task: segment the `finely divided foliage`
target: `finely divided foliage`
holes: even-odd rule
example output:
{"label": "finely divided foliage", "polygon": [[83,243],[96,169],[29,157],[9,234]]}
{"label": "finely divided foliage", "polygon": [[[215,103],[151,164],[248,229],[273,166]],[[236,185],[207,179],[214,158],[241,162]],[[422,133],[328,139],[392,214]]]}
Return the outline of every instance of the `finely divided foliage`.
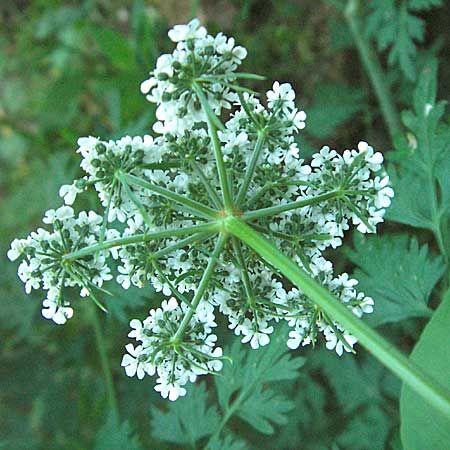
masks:
{"label": "finely divided foliage", "polygon": [[93,187],[97,192],[104,211],[103,217],[93,212],[83,212],[76,218],[70,206],[47,212],[43,221],[53,227],[52,231],[39,229],[26,238],[14,240],[8,255],[11,260],[22,258],[18,273],[28,291],[42,287],[48,291],[42,310],[43,316],[61,324],[72,317],[73,310],[64,296],[64,287],[79,287],[81,296],[88,296],[101,306],[96,296],[104,281],[112,279],[111,260],[118,262],[117,281],[125,290],[132,285],[142,287],[148,283],[168,297],[143,320],[132,319],[130,336],[138,345],[127,344],[122,363],[128,376],[158,375],[156,390],[172,401],[186,394],[185,384],[196,380],[197,376],[222,370],[224,356],[213,331],[217,312],[227,316],[230,329],[254,349],[267,345],[278,322],[286,322],[290,328],[287,346],[292,349],[315,343],[322,334],[327,348],[340,354],[352,351],[356,339],[255,253],[225,231],[224,221],[229,217],[237,217],[270,239],[291,259],[336,296],[358,317],[373,311],[373,300],[356,290],[357,281],[345,274],[335,275],[332,263],[323,257],[324,250],[340,246],[345,232],[352,224],[362,233],[373,233],[383,217],[394,193],[382,168],[383,156],[363,141],[341,155],[327,146],[313,156],[310,166],[302,160],[293,136],[305,127],[306,114],[295,106],[295,94],[290,84],[275,82],[264,103],[257,94],[239,85],[239,79],[262,77],[237,71],[247,51],[221,33],[213,37],[194,19],[189,24],[175,26],[168,35],[177,44],[173,53],[159,57],[155,69],[140,87],[148,100],[157,104],[156,137],[124,137],[116,141],[105,141],[95,137],[79,138],[78,143],[85,175],[59,190],[66,204],[72,205],[81,193]]}

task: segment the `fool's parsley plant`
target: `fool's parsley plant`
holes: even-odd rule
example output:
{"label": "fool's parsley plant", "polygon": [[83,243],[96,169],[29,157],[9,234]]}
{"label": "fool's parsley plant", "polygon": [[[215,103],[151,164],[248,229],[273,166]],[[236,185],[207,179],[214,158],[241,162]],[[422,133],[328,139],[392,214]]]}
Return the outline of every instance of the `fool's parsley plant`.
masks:
{"label": "fool's parsley plant", "polygon": [[[214,330],[218,313],[227,317],[229,330],[254,349],[267,345],[275,328],[285,321],[290,328],[287,344],[292,350],[324,339],[326,347],[340,354],[352,352],[356,339],[298,289],[291,284],[269,263],[227,231],[224,222],[235,216],[271,241],[298,266],[325,287],[358,317],[373,312],[374,301],[356,289],[357,281],[346,274],[334,274],[333,264],[324,257],[324,250],[341,246],[344,233],[353,225],[360,233],[374,233],[394,195],[382,166],[383,156],[364,141],[341,154],[326,146],[306,164],[294,136],[305,127],[306,113],[297,107],[291,84],[275,82],[264,98],[239,84],[240,80],[263,78],[238,71],[247,51],[222,34],[212,37],[195,19],[186,25],[178,25],[169,31],[169,38],[177,44],[172,54],[160,56],[153,71],[140,87],[148,100],[157,104],[157,122],[153,125],[154,136],[130,137],[107,141],[92,136],[78,139],[83,176],[59,190],[66,205],[46,212],[43,221],[48,227],[13,241],[7,257],[21,260],[18,272],[27,292],[41,288],[47,291],[41,315],[61,325],[73,316],[73,310],[65,296],[66,287],[75,287],[102,307],[97,296],[104,282],[113,279],[125,289],[149,284],[168,298],[157,308],[150,310],[148,318],[132,319],[130,337],[136,342],[127,344],[122,364],[128,376],[157,376],[155,389],[171,401],[186,394],[185,384],[201,375],[221,371],[224,357]],[[71,206],[88,189],[96,190],[104,213],[82,212],[77,217]],[[119,272],[113,275],[112,262]]]}

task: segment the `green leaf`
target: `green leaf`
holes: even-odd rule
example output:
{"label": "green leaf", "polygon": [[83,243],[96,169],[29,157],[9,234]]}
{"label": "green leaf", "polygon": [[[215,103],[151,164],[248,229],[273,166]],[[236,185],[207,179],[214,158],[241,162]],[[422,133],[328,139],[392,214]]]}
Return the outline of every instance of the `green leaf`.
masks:
{"label": "green leaf", "polygon": [[142,448],[138,441],[138,438],[134,435],[131,427],[127,421],[120,423],[118,418],[114,412],[110,412],[106,422],[98,431],[96,438],[95,450],[142,450]]}
{"label": "green leaf", "polygon": [[222,377],[216,379],[217,392],[220,405],[226,416],[235,414],[259,431],[266,434],[274,433],[274,429],[270,422],[277,424],[286,423],[286,413],[293,408],[294,404],[283,396],[274,392],[268,387],[269,383],[295,379],[298,375],[298,369],[304,364],[304,358],[299,357],[295,358],[287,353],[285,329],[272,336],[270,345],[253,351],[242,351],[242,345],[238,340],[233,344],[230,354],[233,364],[226,364],[222,372]]}
{"label": "green leaf", "polygon": [[353,449],[376,450],[387,448],[386,443],[391,424],[389,416],[385,413],[379,405],[373,404],[369,404],[365,410],[353,416],[349,423],[347,423],[344,430],[339,436],[337,440],[338,445],[343,449]]}
{"label": "green leaf", "polygon": [[218,438],[213,440],[208,447],[209,450],[248,450],[248,444],[242,440],[231,435],[232,434],[228,434],[222,439]]}
{"label": "green leaf", "polygon": [[222,411],[222,419],[215,405],[209,406],[211,400],[203,384],[190,386],[187,396],[179,399],[175,403],[171,403],[165,411],[154,409],[152,413],[152,428],[154,436],[163,441],[194,446],[196,442],[208,436],[215,435],[208,444],[208,450],[221,448],[235,450],[249,447],[242,441],[230,437],[228,432],[223,440],[220,435],[222,429],[231,417],[237,416],[262,433],[271,434],[274,430],[273,423],[281,425],[287,422],[286,413],[292,409],[294,404],[279,392],[279,383],[285,380],[294,380],[298,375],[298,369],[304,362],[304,358],[292,358],[288,353],[286,342],[286,331],[284,328],[281,332],[275,333],[272,337],[270,346],[253,351],[236,340],[229,353],[233,363],[225,363],[223,370],[215,379],[218,401]]}
{"label": "green leaf", "polygon": [[125,36],[113,29],[90,27],[89,30],[96,42],[100,50],[114,66],[121,70],[132,71],[136,66],[134,55],[134,52],[131,45],[128,41]]}
{"label": "green leaf", "polygon": [[347,251],[350,260],[359,267],[352,273],[359,282],[358,289],[373,298],[375,302],[373,313],[366,316],[369,323],[373,326],[400,321],[410,317],[427,317],[432,313],[427,306],[431,292],[436,284],[445,272],[445,266],[442,257],[431,255],[426,244],[420,247],[416,239],[404,235],[373,237],[368,238],[360,235],[355,235],[354,244],[355,250]]}
{"label": "green leaf", "polygon": [[287,422],[287,413],[293,410],[294,406],[293,402],[273,391],[269,389],[264,390],[258,386],[254,391],[249,399],[242,404],[238,411],[237,415],[253,427],[262,433],[266,434],[270,434],[274,433],[274,428],[271,423],[272,422],[278,425],[285,425]]}
{"label": "green leaf", "polygon": [[326,351],[321,351],[321,368],[326,375],[332,388],[334,389],[337,400],[340,405],[341,411],[348,414],[368,404],[381,403],[384,401],[382,395],[382,387],[385,380],[386,371],[374,358],[359,358],[359,361],[351,354],[341,358],[336,356],[331,357]]}
{"label": "green leaf", "polygon": [[410,0],[408,1],[409,5],[409,9],[419,11],[423,10],[427,10],[430,9],[434,7],[442,6],[442,0]]}
{"label": "green leaf", "polygon": [[330,136],[335,131],[337,127],[343,124],[357,113],[363,110],[366,106],[365,94],[361,89],[340,84],[323,84],[321,83],[316,90],[313,104],[308,109],[307,127],[306,129],[309,134],[317,138],[325,138]]}
{"label": "green leaf", "polygon": [[444,118],[446,102],[436,102],[437,78],[437,62],[433,60],[426,64],[420,76],[413,98],[414,111],[405,111],[402,116],[404,123],[410,131],[408,142],[402,141],[396,143],[396,150],[393,154],[392,160],[397,161],[397,169],[392,171],[394,189],[396,193],[392,206],[388,211],[387,217],[391,220],[413,226],[427,228],[431,230],[436,236],[441,252],[449,258],[450,238],[450,174],[450,124]]}
{"label": "green leaf", "polygon": [[432,217],[432,212],[430,208],[430,200],[433,194],[430,184],[423,180],[424,176],[406,168],[402,169],[396,169],[390,166],[389,171],[390,179],[395,192],[395,196],[391,206],[388,210],[386,216],[389,220],[420,228],[432,229],[433,225]]}
{"label": "green leaf", "polygon": [[[439,413],[419,396],[406,386],[402,387],[400,404],[401,420],[401,435],[404,448],[410,450],[436,449],[445,450],[450,449],[450,421]],[[446,388],[450,391],[450,290],[425,328],[419,340],[411,354],[410,358],[423,368]]]}
{"label": "green leaf", "polygon": [[41,15],[38,21],[34,32],[37,39],[43,39],[47,38],[52,34],[72,27],[76,21],[83,17],[87,12],[87,8],[83,6],[74,7],[70,6],[63,6],[61,7],[48,9],[45,13]]}
{"label": "green leaf", "polygon": [[147,304],[150,305],[157,294],[151,289],[140,289],[132,286],[126,290],[122,288],[115,283],[111,283],[106,287],[112,294],[112,296],[104,296],[103,300],[107,309],[112,316],[123,323],[128,323],[130,319],[130,311],[135,311]]}
{"label": "green leaf", "polygon": [[[383,51],[390,47],[388,59],[389,64],[393,66],[398,64],[406,78],[413,81],[416,77],[416,56],[417,52],[416,43],[420,43],[424,41],[425,24],[422,19],[412,14],[407,0],[402,0],[399,5],[396,0],[371,0],[369,4],[370,11],[367,20],[366,28],[368,36],[372,37],[376,40],[379,50]],[[411,9],[417,9],[417,7]]]}
{"label": "green leaf", "polygon": [[[317,375],[318,370],[312,370],[308,373],[303,369],[299,374],[296,380],[296,388],[291,397],[295,405],[294,413],[290,414],[290,419],[288,423],[282,427],[276,438],[273,448],[285,448],[296,449],[319,448],[320,443],[325,443],[326,439],[329,439],[329,433],[325,432],[328,429],[331,415],[327,415],[326,409],[326,403],[329,395],[323,382]],[[320,416],[320,420],[316,419]]]}
{"label": "green leaf", "polygon": [[176,402],[170,403],[165,411],[155,408],[152,411],[152,421],[151,423],[153,436],[163,441],[194,446],[197,441],[214,433],[220,422],[220,418],[216,406],[208,406],[209,398],[204,382],[189,387],[189,390],[186,397],[179,398]]}

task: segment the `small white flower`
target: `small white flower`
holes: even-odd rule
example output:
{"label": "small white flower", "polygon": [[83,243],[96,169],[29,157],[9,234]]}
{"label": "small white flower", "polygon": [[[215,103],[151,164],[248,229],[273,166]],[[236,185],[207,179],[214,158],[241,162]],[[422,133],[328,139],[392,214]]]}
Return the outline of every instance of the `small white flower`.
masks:
{"label": "small white flower", "polygon": [[190,39],[201,39],[205,37],[207,33],[206,29],[204,27],[200,27],[199,19],[194,19],[185,25],[175,25],[168,33],[169,38],[174,42],[178,42],[183,41]]}
{"label": "small white flower", "polygon": [[277,80],[273,85],[272,90],[270,90],[266,93],[269,108],[273,109],[277,107],[279,101],[282,108],[289,110],[294,108],[295,93],[290,83],[286,83],[280,84]]}
{"label": "small white flower", "polygon": [[57,289],[51,289],[48,294],[47,299],[44,300],[42,304],[43,308],[41,312],[42,316],[47,319],[53,320],[53,322],[59,325],[65,324],[68,319],[72,318],[73,314],[73,309],[70,307],[68,302],[61,301],[61,305],[58,305],[58,299],[60,295]]}
{"label": "small white flower", "polygon": [[82,192],[82,190],[78,188],[77,188],[75,184],[70,184],[72,185],[64,185],[60,187],[59,192],[59,196],[63,198],[66,205],[72,205],[74,202],[78,193]]}
{"label": "small white flower", "polygon": [[25,239],[15,239],[11,242],[11,246],[7,253],[7,256],[10,261],[14,261],[20,257],[28,244],[28,241]]}
{"label": "small white flower", "polygon": [[154,387],[155,391],[159,392],[163,398],[167,398],[171,401],[176,401],[178,398],[186,395],[186,389],[182,387],[175,381],[166,385],[166,381],[162,378],[158,378],[157,381],[158,384]]}
{"label": "small white flower", "polygon": [[327,341],[326,347],[329,351],[334,349],[339,356],[342,356],[343,352],[351,352],[355,343],[357,342],[357,339],[351,335],[344,332],[343,335],[346,344],[343,343],[342,340],[337,337],[332,327],[328,327],[324,329],[324,335]]}
{"label": "small white flower", "polygon": [[138,379],[143,379],[145,375],[146,370],[145,369],[146,364],[140,361],[139,358],[142,350],[142,346],[137,346],[136,348],[131,344],[127,344],[125,347],[128,353],[124,355],[122,359],[121,366],[125,368],[126,376],[132,377],[137,375]]}

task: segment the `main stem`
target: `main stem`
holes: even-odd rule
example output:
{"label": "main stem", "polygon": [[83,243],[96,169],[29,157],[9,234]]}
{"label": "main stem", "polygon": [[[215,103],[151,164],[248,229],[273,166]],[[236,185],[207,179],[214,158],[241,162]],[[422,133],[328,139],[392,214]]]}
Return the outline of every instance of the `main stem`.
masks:
{"label": "main stem", "polygon": [[357,15],[358,14],[359,0],[349,0],[345,10],[345,17],[353,37],[362,62],[373,86],[377,98],[392,141],[401,133],[401,128],[398,114],[388,86],[386,82],[386,77],[384,73],[375,51],[361,29],[361,25]]}
{"label": "main stem", "polygon": [[119,417],[118,412],[118,404],[116,395],[114,385],[111,369],[106,351],[106,342],[103,335],[97,311],[95,307],[92,307],[91,312],[91,319],[94,331],[97,350],[99,354],[103,374],[106,387],[107,398],[109,407],[116,415],[116,417]]}
{"label": "main stem", "polygon": [[450,418],[450,393],[418,366],[401,353],[391,344],[375,331],[358,318],[333,295],[311,277],[295,263],[281,252],[274,245],[245,223],[235,217],[229,217],[224,220],[225,229],[245,243],[281,272],[320,308],[328,315],[335,320],[358,339],[361,344],[407,385],[443,414]]}

